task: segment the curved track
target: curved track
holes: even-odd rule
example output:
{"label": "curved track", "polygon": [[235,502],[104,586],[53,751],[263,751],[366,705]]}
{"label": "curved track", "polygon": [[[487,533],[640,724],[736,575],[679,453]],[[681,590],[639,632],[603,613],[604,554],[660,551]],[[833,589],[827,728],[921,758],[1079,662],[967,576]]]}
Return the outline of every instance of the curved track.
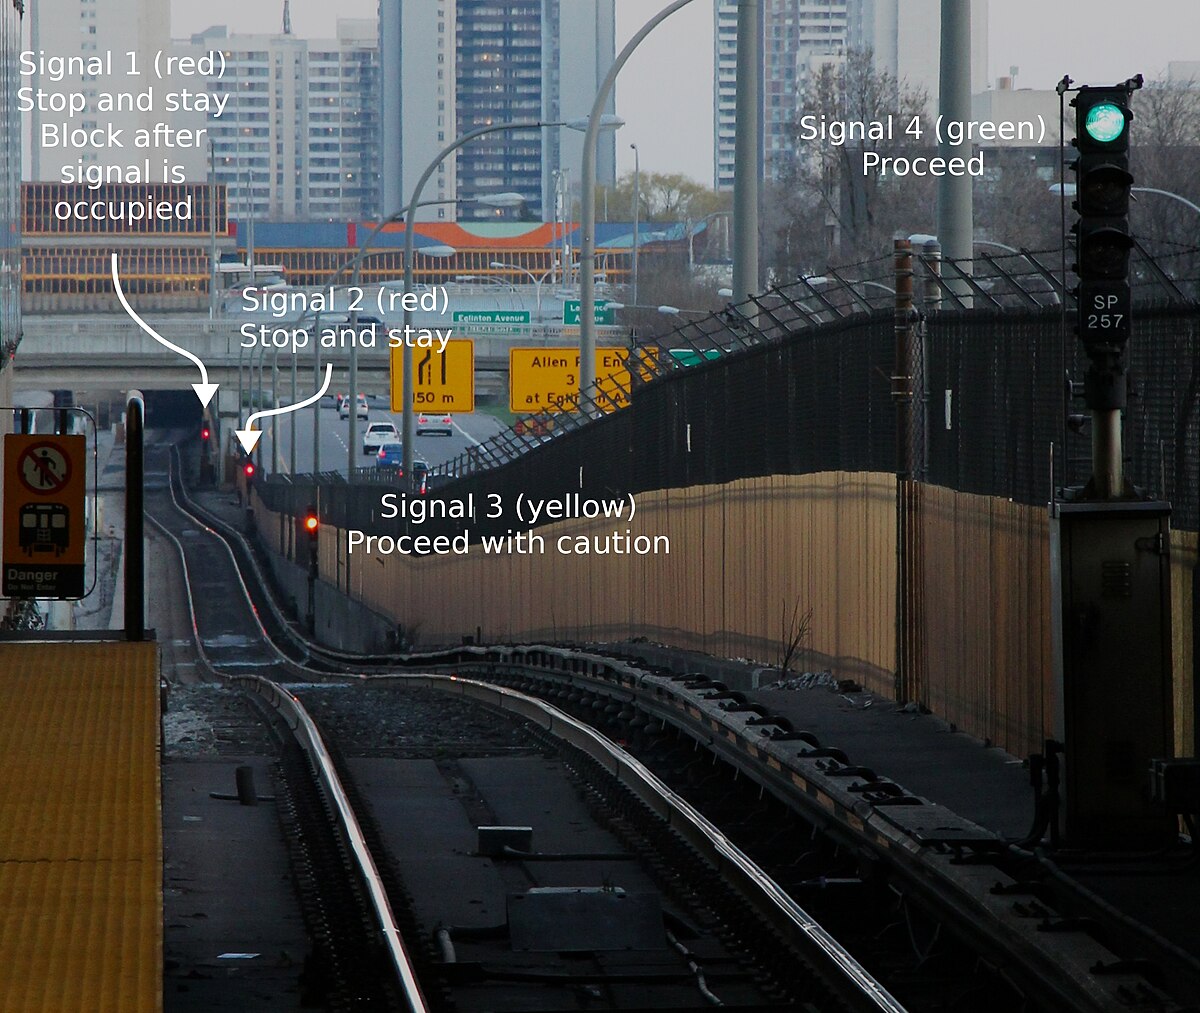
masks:
{"label": "curved track", "polygon": [[[361,678],[365,669],[381,675],[396,668],[397,659],[359,658],[319,650],[287,622],[270,599],[261,571],[247,545],[227,529],[223,535],[179,502],[184,493],[163,447],[155,447],[156,465],[167,464],[172,480],[146,497],[152,520],[176,545],[187,575],[189,600],[199,654],[210,672],[257,691],[281,715],[307,753],[349,846],[374,914],[391,949],[393,966],[408,1009],[427,1008],[391,909],[382,878],[363,829],[318,729],[285,683],[291,679]],[[550,705],[509,689],[443,675],[404,679],[464,695],[518,714],[544,728],[555,739],[590,756],[598,777],[606,768],[624,791],[633,790],[656,824],[677,829],[663,832],[683,835],[680,841],[712,869],[724,869],[717,881],[749,900],[769,933],[778,933],[804,953],[800,960],[779,962],[803,965],[811,979],[835,982],[818,1009],[882,1010],[903,1013],[903,1007],[801,908],[719,831],[639,764],[598,733]],[[807,968],[822,968],[815,978]]]}
{"label": "curved track", "polygon": [[[875,900],[899,899],[891,916],[885,905],[862,908],[859,945],[873,946],[871,924],[886,936],[900,919],[902,944],[922,981],[916,992],[938,991],[947,962],[967,1004],[937,1009],[1105,1011],[1114,1007],[1158,1013],[1184,1009],[1148,981],[1162,976],[1146,960],[1121,959],[1121,951],[1137,953],[1143,940],[1090,928],[1070,890],[1044,881],[1026,853],[1017,853],[981,828],[963,825],[958,843],[931,845],[890,800],[909,806],[932,806],[894,783],[854,766],[839,749],[824,747],[810,735],[704,678],[675,674],[635,658],[553,646],[463,647],[423,655],[364,656],[329,650],[307,640],[271,601],[251,541],[186,498],[185,489],[176,485],[182,506],[202,525],[220,531],[227,555],[237,557],[255,594],[261,634],[281,637],[276,665],[300,678],[336,677],[371,678],[401,672],[442,672],[476,677],[471,682],[489,702],[547,699],[616,735],[642,743],[647,756],[681,775],[680,790],[690,791],[704,766],[724,771],[729,785],[714,807],[715,818],[752,829],[738,777],[749,777],[779,813],[749,835],[775,839],[790,822],[793,839],[825,837],[833,844],[803,851],[804,862],[831,848],[832,866],[819,865],[808,881],[874,884]],[[1164,951],[1186,994],[1198,974],[1193,959],[1181,962]],[[958,941],[937,962],[928,960],[943,926]],[[958,818],[934,808],[906,810],[939,821]],[[842,973],[854,977],[858,963],[838,946],[845,958]],[[1056,931],[1034,931],[1032,916]],[[904,981],[913,982],[912,968],[904,968]],[[1032,892],[1031,902],[1010,899]],[[702,767],[696,753],[708,755]],[[704,772],[701,785],[714,779]]]}

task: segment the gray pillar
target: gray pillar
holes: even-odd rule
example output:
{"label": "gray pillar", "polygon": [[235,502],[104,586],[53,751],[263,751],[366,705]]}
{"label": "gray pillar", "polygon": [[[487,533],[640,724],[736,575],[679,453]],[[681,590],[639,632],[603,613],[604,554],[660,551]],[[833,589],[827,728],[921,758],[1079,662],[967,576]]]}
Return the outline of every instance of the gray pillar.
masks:
{"label": "gray pillar", "polygon": [[758,218],[760,155],[759,124],[761,106],[760,87],[761,65],[761,0],[738,0],[737,43],[735,165],[733,206],[734,214],[734,257],[733,302],[740,302],[757,293],[759,285],[758,248]]}
{"label": "gray pillar", "polygon": [[[970,71],[971,33],[970,3],[965,0],[941,0],[940,98],[938,110],[944,121],[970,122],[971,117]],[[944,256],[958,262],[963,271],[968,271],[973,249],[972,179],[969,175],[938,178],[937,235],[942,245]],[[939,155],[948,159],[953,157],[970,158],[971,141],[951,145],[944,137],[939,146]],[[969,287],[965,281],[956,277],[947,284],[970,306]]]}

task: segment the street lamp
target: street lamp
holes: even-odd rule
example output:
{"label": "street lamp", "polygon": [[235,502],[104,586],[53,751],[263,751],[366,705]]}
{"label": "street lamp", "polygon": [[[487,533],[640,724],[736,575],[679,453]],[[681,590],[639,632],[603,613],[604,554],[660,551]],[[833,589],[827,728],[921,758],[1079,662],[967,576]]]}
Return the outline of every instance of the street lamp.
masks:
{"label": "street lamp", "polygon": [[[1185,205],[1195,212],[1200,213],[1200,206],[1176,193],[1156,188],[1135,186],[1130,188],[1131,192],[1153,193],[1173,199]],[[1077,192],[1076,183],[1067,183],[1063,184],[1055,183],[1048,187],[1049,192],[1056,195],[1075,196]]]}
{"label": "street lamp", "polygon": [[581,410],[584,399],[595,386],[595,351],[596,339],[594,315],[595,301],[595,253],[597,145],[604,110],[618,74],[632,53],[653,29],[670,15],[688,4],[692,0],[675,0],[645,24],[629,41],[614,61],[599,88],[588,120],[583,146],[582,179],[582,229],[580,261],[581,279],[580,353],[579,388]]}
{"label": "street lamp", "polygon": [[629,145],[634,152],[635,160],[633,191],[633,242],[632,265],[632,281],[631,292],[633,301],[636,305],[638,294],[639,260],[640,192],[640,165],[638,148],[636,144]]}
{"label": "street lamp", "polygon": [[[414,281],[413,256],[414,241],[413,214],[425,185],[440,164],[463,145],[482,136],[495,132],[565,126],[571,129],[582,129],[585,121],[579,120],[550,122],[537,120],[526,120],[486,125],[461,135],[435,155],[415,184],[409,204],[402,213],[405,220],[405,294],[412,292]],[[407,482],[412,477],[412,445],[414,436],[412,347],[406,340],[402,348],[403,387],[402,392],[402,466]],[[596,135],[601,126],[601,113],[593,109],[593,116],[586,121],[585,153],[590,143],[594,162]],[[409,333],[412,320],[411,302],[406,298],[404,305],[405,335]],[[608,127],[615,128],[623,125],[624,120],[610,115],[605,117]]]}
{"label": "street lamp", "polygon": [[463,275],[456,275],[453,280],[457,283],[465,284],[474,283],[483,283],[502,288],[503,290],[512,291],[515,287],[509,282],[505,282],[493,277],[484,275],[478,275],[467,274]]}
{"label": "street lamp", "polygon": [[519,265],[504,262],[492,261],[489,266],[493,269],[505,269],[517,271],[529,277],[535,286],[536,313],[539,319],[541,315],[541,287],[547,277],[555,272],[553,267],[539,276]]}
{"label": "street lamp", "polygon": [[[412,265],[414,250],[412,214],[417,208],[447,203],[460,204],[467,201],[443,199],[419,202],[419,188],[409,205],[385,217],[381,217],[361,243],[353,259],[335,274],[334,279],[348,268],[352,269],[351,288],[359,288],[362,264],[371,245],[380,234],[385,225],[403,218],[405,222],[405,294],[413,288],[413,274]],[[347,451],[347,481],[354,482],[358,459],[357,438],[357,336],[350,347],[349,379],[351,402]],[[508,192],[474,198],[476,202],[498,207],[515,206],[524,202],[524,196]],[[426,257],[453,257],[458,251],[450,246],[434,244],[422,248],[420,252]],[[410,384],[411,348],[405,340],[405,385]],[[350,314],[349,326],[357,334],[358,311],[354,308]],[[411,323],[411,309],[405,299],[405,336]],[[405,474],[411,474],[411,462],[405,449]],[[427,172],[428,176],[436,167],[436,163]]]}
{"label": "street lamp", "polygon": [[710,315],[707,311],[684,309],[670,305],[662,305],[654,306],[648,305],[626,304],[618,302],[606,302],[604,306],[605,310],[612,310],[616,311],[628,309],[653,311],[666,316],[692,315],[703,317]]}
{"label": "street lamp", "polygon": [[[392,215],[379,220],[364,239],[354,256],[339,267],[326,279],[325,284],[332,289],[339,278],[353,268],[353,285],[359,284],[361,264],[370,253],[369,246],[385,225],[400,216]],[[320,388],[322,375],[321,366],[320,322],[321,312],[306,308],[291,324],[296,328],[310,316],[314,317],[316,339],[314,343],[314,392]],[[357,425],[356,400],[351,402],[355,408],[350,417],[351,430],[348,451],[347,479],[352,482],[356,464],[354,453]],[[321,424],[319,410],[313,414],[313,474],[319,473]],[[422,248],[421,252],[428,256],[452,256],[457,252],[453,247],[435,245]],[[357,341],[351,347],[352,395],[357,396]],[[446,204],[461,204],[471,202],[464,199],[438,199],[424,202],[417,206],[424,207]],[[515,199],[522,200],[519,194],[500,194],[478,199],[482,202]],[[261,403],[263,393],[262,362],[265,352],[265,346],[259,351],[259,399]],[[291,412],[290,429],[292,445],[292,471],[294,474],[295,414]],[[248,368],[248,389],[253,382],[253,351]],[[241,351],[239,347],[239,412],[241,409]],[[357,327],[357,312],[351,311],[352,326]],[[261,442],[258,451],[261,464]],[[293,386],[293,403],[296,392]],[[272,426],[278,421],[273,417]]]}

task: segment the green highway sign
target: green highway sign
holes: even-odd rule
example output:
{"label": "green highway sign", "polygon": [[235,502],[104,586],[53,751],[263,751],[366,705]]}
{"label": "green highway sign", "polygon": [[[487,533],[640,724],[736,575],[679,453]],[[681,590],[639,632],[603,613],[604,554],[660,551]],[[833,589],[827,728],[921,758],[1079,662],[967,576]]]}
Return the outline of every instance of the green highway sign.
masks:
{"label": "green highway sign", "polygon": [[681,366],[693,366],[705,360],[715,360],[725,353],[720,349],[708,349],[701,351],[675,348],[668,350],[671,357]]}
{"label": "green highway sign", "polygon": [[[567,326],[579,326],[581,322],[581,300],[565,300],[563,307],[563,324]],[[602,300],[597,300],[594,305],[594,325],[612,325],[615,321],[615,315],[613,310],[607,308],[606,302]]]}
{"label": "green highway sign", "polygon": [[506,325],[531,323],[531,312],[526,310],[518,311],[486,310],[482,311],[453,311],[452,320],[454,324],[502,324]]}

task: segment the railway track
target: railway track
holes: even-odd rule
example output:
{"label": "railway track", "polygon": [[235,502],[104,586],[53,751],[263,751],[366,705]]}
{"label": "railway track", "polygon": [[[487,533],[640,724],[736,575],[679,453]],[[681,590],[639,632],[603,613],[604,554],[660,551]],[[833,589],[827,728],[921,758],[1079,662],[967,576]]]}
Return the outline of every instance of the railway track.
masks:
{"label": "railway track", "polygon": [[[609,739],[544,700],[481,681],[442,674],[400,675],[392,658],[355,659],[319,651],[274,607],[250,550],[184,509],[175,479],[147,495],[150,519],[175,548],[185,573],[198,658],[205,672],[256,694],[294,739],[283,751],[287,787],[281,801],[314,950],[310,975],[328,1008],[487,1009],[526,993],[538,1009],[774,1007],[820,1011],[905,1009],[821,925],[707,819]],[[395,812],[394,776],[379,776],[378,765],[411,777],[430,773],[429,805],[460,807],[458,821],[420,821],[420,811]],[[430,876],[413,866],[413,826],[438,837],[437,853],[458,865],[459,876]],[[471,900],[484,907],[487,919],[462,917]],[[469,742],[445,739],[449,728],[467,728]],[[389,720],[409,725],[397,735],[384,729]],[[587,846],[552,847],[575,839]],[[523,806],[527,822],[511,822]]]}
{"label": "railway track", "polygon": [[248,587],[257,586],[259,614],[269,617],[284,645],[274,649],[292,678],[322,678],[352,673],[356,680],[389,679],[399,672],[424,672],[429,685],[471,687],[490,703],[526,698],[548,702],[623,741],[672,789],[708,815],[724,840],[741,843],[762,865],[776,891],[849,944],[868,978],[890,990],[886,1001],[915,1010],[1145,1011],[1183,1013],[1200,977],[1195,959],[1158,947],[1138,933],[1100,924],[1065,880],[1050,881],[1033,856],[855,764],[845,754],[702,677],[649,664],[642,658],[557,646],[466,647],[416,656],[365,656],[330,650],[308,641],[265,592],[269,567],[250,541],[188,498],[176,476],[173,488],[179,510],[220,532],[227,556],[238,561]]}

